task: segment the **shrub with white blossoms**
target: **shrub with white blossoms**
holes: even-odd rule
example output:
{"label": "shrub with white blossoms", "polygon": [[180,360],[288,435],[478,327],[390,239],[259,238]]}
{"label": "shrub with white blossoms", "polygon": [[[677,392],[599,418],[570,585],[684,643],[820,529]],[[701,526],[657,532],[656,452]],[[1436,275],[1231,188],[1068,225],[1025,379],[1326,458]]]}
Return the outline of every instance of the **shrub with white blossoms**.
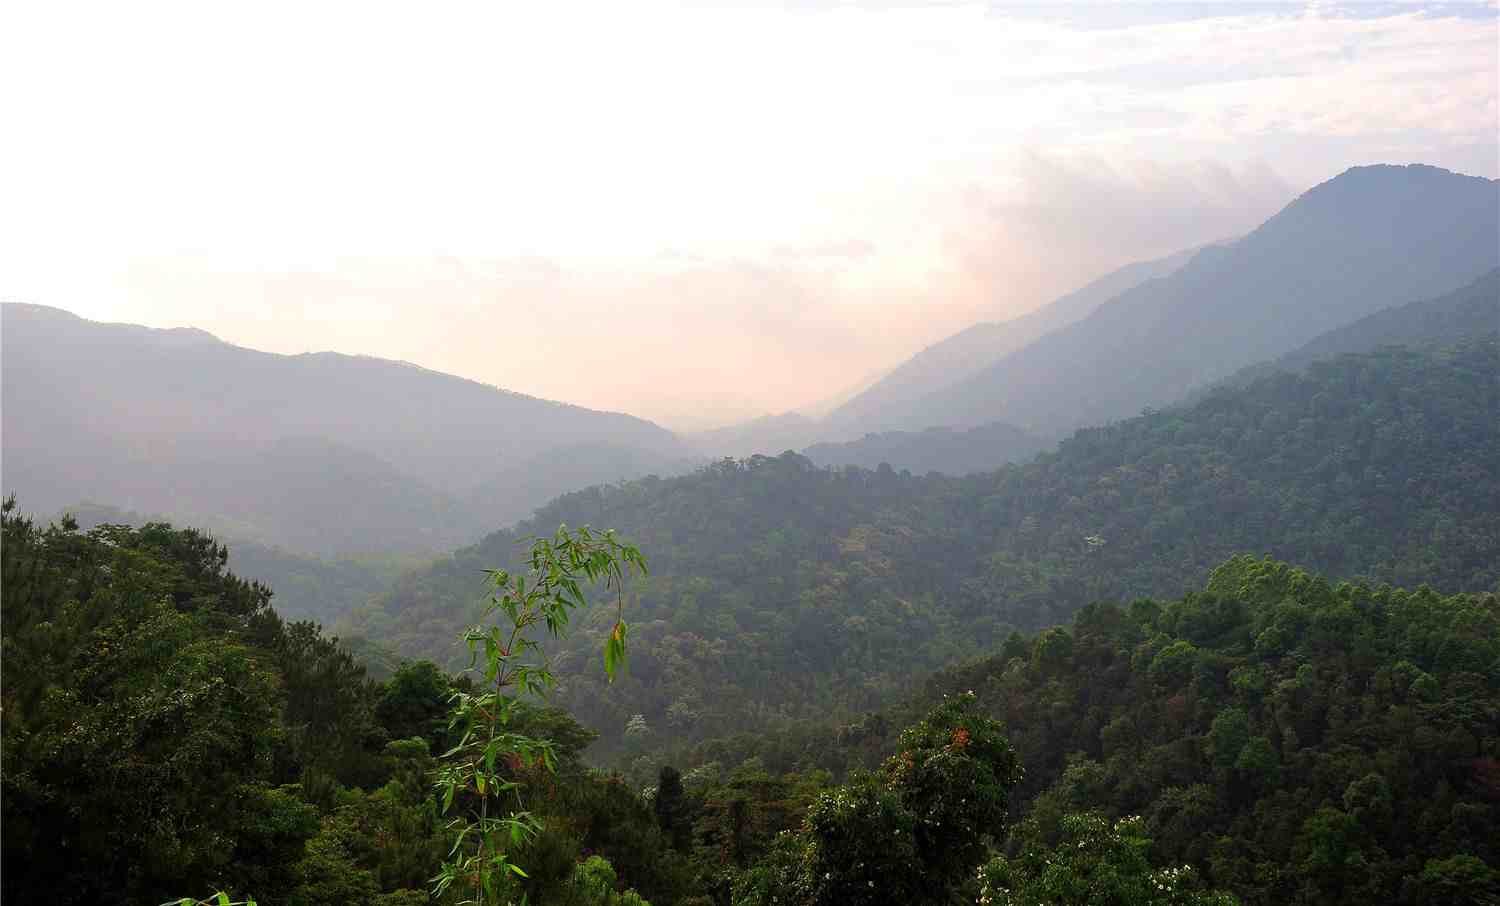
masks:
{"label": "shrub with white blossoms", "polygon": [[1051,848],[1040,843],[1036,834],[1031,834],[1020,856],[1010,860],[998,855],[977,871],[979,906],[1210,906],[1236,906],[1237,900],[1227,893],[1200,890],[1190,866],[1154,869],[1147,858],[1151,840],[1144,836],[1144,824],[1138,816],[1129,816],[1112,823],[1095,814],[1067,815],[1060,823],[1061,840]]}

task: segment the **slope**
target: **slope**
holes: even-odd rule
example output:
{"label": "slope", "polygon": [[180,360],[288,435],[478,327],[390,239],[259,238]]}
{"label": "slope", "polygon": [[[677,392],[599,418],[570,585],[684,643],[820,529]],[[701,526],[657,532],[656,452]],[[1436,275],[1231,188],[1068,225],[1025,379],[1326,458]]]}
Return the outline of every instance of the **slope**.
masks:
{"label": "slope", "polygon": [[923,398],[906,413],[904,427],[975,425],[1001,419],[1042,433],[1105,422],[1176,401],[1196,387],[1227,376],[1243,366],[1284,355],[1318,335],[1395,304],[1436,296],[1463,286],[1500,264],[1500,182],[1417,165],[1355,168],[1307,192],[1252,233],[1233,244],[1203,250],[1178,272],[1127,291],[1078,322],[1049,334],[963,382]]}
{"label": "slope", "polygon": [[1276,371],[1299,371],[1313,362],[1344,354],[1369,352],[1384,346],[1440,346],[1500,333],[1500,269],[1495,269],[1459,290],[1441,297],[1391,307],[1315,338],[1296,350],[1273,361],[1249,366],[1226,379],[1225,384],[1242,386]]}
{"label": "slope", "polygon": [[612,614],[586,614],[558,652],[562,702],[603,735],[602,755],[628,749],[623,727],[640,713],[661,739],[689,739],[760,727],[798,715],[836,718],[883,702],[917,671],[987,650],[1013,630],[1055,625],[1092,600],[1180,594],[1232,553],[1261,551],[1336,575],[1453,590],[1493,588],[1500,577],[1500,443],[1495,418],[1500,351],[1491,341],[1421,354],[1397,350],[1346,357],[1215,394],[1194,406],[1082,431],[1031,463],[958,479],[857,469],[823,470],[796,454],[716,463],[690,476],[591,489],[556,499],[527,523],[401,578],[389,593],[340,622],[341,633],[367,636],[409,655],[456,662],[458,630],[476,614],[485,568],[513,564],[519,537],[565,524],[616,528],[646,552],[654,573],[631,589],[632,675],[605,696],[597,681],[567,668],[594,658]]}
{"label": "slope", "polygon": [[869,432],[900,425],[913,426],[910,406],[929,394],[966,379],[1007,355],[1052,331],[1082,319],[1109,300],[1127,290],[1178,271],[1196,252],[1195,248],[1151,261],[1133,263],[1110,273],[1034,311],[1008,321],[979,323],[924,349],[827,416],[828,427],[839,429],[834,433]]}
{"label": "slope", "polygon": [[8,304],[3,307],[4,485],[41,513],[88,498],[220,528],[227,519],[236,535],[325,553],[378,550],[441,551],[523,515],[546,497],[523,498],[510,513],[470,508],[467,495],[511,466],[560,447],[602,444],[664,454],[684,452],[673,434],[641,419],[540,400],[397,362],[327,353],[283,356],[232,346],[198,330],[164,330],[92,322],[43,306]]}
{"label": "slope", "polygon": [[1500,875],[1482,868],[1500,858],[1500,815],[1493,807],[1500,777],[1500,673],[1500,597],[1490,593],[1457,595],[1346,583],[1247,555],[1227,561],[1181,599],[1091,605],[1067,627],[1011,640],[983,659],[942,669],[906,702],[841,726],[814,719],[771,734],[739,734],[672,755],[670,762],[694,778],[746,762],[771,772],[873,768],[898,749],[898,732],[939,703],[973,695],[977,711],[1000,721],[1027,774],[1012,794],[1012,853],[1024,839],[1055,839],[1062,815],[1093,811],[1112,821],[1132,815],[1164,864],[1190,865],[1213,887],[1232,889],[1246,905],[1491,903]]}

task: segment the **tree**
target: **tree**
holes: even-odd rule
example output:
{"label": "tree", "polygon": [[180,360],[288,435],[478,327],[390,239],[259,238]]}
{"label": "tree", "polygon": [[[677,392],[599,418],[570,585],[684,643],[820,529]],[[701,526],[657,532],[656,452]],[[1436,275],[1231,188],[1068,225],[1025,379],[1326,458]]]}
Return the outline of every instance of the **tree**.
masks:
{"label": "tree", "polygon": [[781,837],[766,864],[743,877],[735,889],[735,906],[790,902],[799,906],[832,906],[836,904],[945,904],[970,877],[992,841],[1003,832],[1008,792],[1022,778],[1019,763],[996,722],[973,714],[974,693],[964,693],[946,701],[901,735],[900,749],[877,774],[866,774],[837,789],[820,795],[809,809],[801,831]]}
{"label": "tree", "polygon": [[1462,854],[1440,860],[1428,860],[1420,876],[1406,878],[1407,902],[1418,903],[1442,903],[1454,906],[1493,906],[1500,903],[1500,872],[1471,855]]}
{"label": "tree", "polygon": [[274,752],[283,739],[274,656],[249,642],[264,615],[269,594],[224,572],[222,549],[197,532],[111,526],[80,534],[73,523],[41,529],[3,506],[5,683],[0,698],[6,726],[0,745],[0,787],[6,836],[3,877],[4,900],[107,903],[158,902],[183,891],[271,876],[253,855],[300,843],[294,815],[274,846],[260,825],[265,814],[293,815],[267,787]]}
{"label": "tree", "polygon": [[675,850],[684,851],[690,842],[690,827],[686,820],[686,805],[681,773],[671,766],[662,766],[659,776],[653,806],[659,826]]}
{"label": "tree", "polygon": [[451,691],[447,677],[430,661],[403,661],[385,685],[375,709],[376,716],[392,739],[425,738],[436,749],[446,725]]}
{"label": "tree", "polygon": [[[583,586],[601,584],[616,595],[617,613],[604,647],[605,670],[611,680],[623,669],[628,628],[623,618],[625,579],[648,570],[640,550],[617,540],[612,531],[596,534],[586,526],[574,532],[561,525],[552,537],[532,540],[526,576],[499,569],[488,572],[493,591],[483,616],[496,622],[472,626],[463,636],[470,653],[470,669],[481,673],[480,692],[455,691],[450,731],[461,734],[460,742],[444,754],[437,781],[445,814],[459,804],[461,812],[448,824],[455,842],[434,883],[438,896],[455,886],[480,904],[497,903],[513,875],[526,877],[525,869],[510,860],[511,851],[539,831],[540,823],[523,805],[521,774],[531,769],[557,770],[557,757],[553,741],[528,734],[516,726],[528,697],[543,697],[556,685],[550,666],[542,655],[540,633],[557,639],[566,630],[572,610],[587,606]],[[514,797],[515,807],[502,806],[502,798]]]}

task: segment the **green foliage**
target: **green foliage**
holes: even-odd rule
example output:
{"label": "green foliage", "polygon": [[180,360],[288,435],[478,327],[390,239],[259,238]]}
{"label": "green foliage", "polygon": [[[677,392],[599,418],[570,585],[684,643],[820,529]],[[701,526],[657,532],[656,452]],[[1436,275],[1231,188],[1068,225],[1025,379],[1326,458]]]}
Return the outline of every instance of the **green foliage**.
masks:
{"label": "green foliage", "polygon": [[559,904],[576,904],[580,906],[650,906],[649,902],[641,898],[634,890],[618,891],[619,880],[615,870],[607,860],[594,854],[575,866],[565,894],[556,900]]}
{"label": "green foliage", "polygon": [[[960,478],[850,469],[823,470],[795,454],[716,463],[691,476],[593,488],[560,497],[524,524],[400,579],[388,594],[351,614],[342,628],[451,668],[451,640],[479,605],[472,577],[485,565],[516,563],[515,539],[556,523],[615,525],[652,553],[653,575],[637,584],[631,631],[646,648],[608,696],[604,677],[576,670],[608,638],[613,622],[603,613],[584,618],[556,655],[571,676],[553,699],[602,735],[592,755],[599,762],[748,733],[753,738],[803,721],[808,737],[778,770],[825,763],[826,732],[911,693],[913,676],[998,649],[1015,630],[1034,632],[1063,623],[1090,602],[1180,595],[1233,554],[1262,552],[1327,574],[1450,591],[1495,589],[1500,577],[1500,458],[1493,387],[1500,351],[1488,341],[1437,353],[1390,350],[1339,359],[1209,395],[1195,404],[1079,432],[1033,462]],[[1204,614],[1200,625],[1170,628],[1159,679],[1184,687],[1217,665],[1186,656],[1193,650],[1223,646],[1214,626],[1244,629],[1234,613]],[[1253,627],[1266,656],[1282,653],[1304,631],[1295,608]],[[626,738],[625,729],[636,713],[655,731],[649,743]],[[648,785],[666,756],[633,778]]]}
{"label": "green foliage", "polygon": [[[5,674],[0,769],[6,843],[0,880],[5,901],[97,904],[159,902],[184,889],[253,891],[265,902],[332,902],[325,886],[370,876],[385,887],[356,883],[356,897],[426,882],[443,852],[427,796],[426,751],[383,750],[389,733],[374,716],[379,690],[342,648],[308,623],[285,624],[270,608],[270,590],[229,573],[227,550],[200,533],[159,524],[98,526],[85,533],[71,520],[43,529],[6,504],[0,554],[6,604],[0,616]],[[375,794],[343,791],[341,782],[379,788]],[[345,812],[362,808],[358,822]]]}
{"label": "green foliage", "polygon": [[[1051,631],[1024,647],[1009,643],[995,656],[940,671],[911,702],[838,728],[795,725],[760,737],[733,737],[695,747],[683,763],[728,762],[759,752],[774,771],[815,763],[839,772],[855,770],[898,748],[896,730],[938,700],[975,688],[982,712],[1004,723],[1006,737],[1027,769],[1011,799],[1027,830],[1008,841],[1006,853],[1014,859],[1022,846],[1057,847],[1066,815],[1094,811],[1109,819],[1139,814],[1161,865],[1191,865],[1204,882],[1251,904],[1361,904],[1377,899],[1404,906],[1447,901],[1428,894],[1432,884],[1483,885],[1464,867],[1500,861],[1500,722],[1500,598],[1491,593],[1451,595],[1328,581],[1268,558],[1237,557],[1215,570],[1205,588],[1175,600],[1091,605],[1077,614],[1065,647]],[[1154,668],[1162,652],[1192,647],[1192,663],[1166,683]],[[1274,648],[1260,642],[1273,627],[1282,637]],[[1428,862],[1451,867],[1423,880]],[[1046,653],[1067,649],[1069,659],[1058,664]]]}
{"label": "green foliage", "polygon": [[228,878],[238,839],[266,837],[260,826],[276,751],[284,736],[277,717],[282,705],[274,668],[277,652],[257,642],[280,627],[266,608],[268,593],[223,573],[223,550],[197,534],[156,525],[137,530],[106,526],[83,536],[68,524],[43,530],[15,515],[7,501],[4,518],[4,692],[3,785],[6,838],[4,876],[6,899],[24,900],[44,890],[52,901],[159,901],[184,888],[204,889]]}
{"label": "green foliage", "polygon": [[436,748],[444,737],[452,691],[448,677],[431,661],[402,662],[386,683],[375,709],[376,717],[392,736],[398,739],[423,738]]}
{"label": "green foliage", "polygon": [[1144,836],[1144,821],[1135,815],[1111,822],[1095,814],[1077,814],[1064,817],[1060,824],[1061,840],[1050,848],[1032,837],[1016,858],[996,857],[979,870],[979,906],[1235,906],[1237,900],[1225,893],[1194,890],[1195,874],[1190,867],[1156,869],[1147,858],[1151,841]]}
{"label": "green foliage", "polygon": [[1407,879],[1407,901],[1417,903],[1442,903],[1454,906],[1492,906],[1500,901],[1500,871],[1471,855],[1461,854],[1444,859],[1429,860],[1418,877]]}
{"label": "green foliage", "polygon": [[[627,576],[646,574],[646,561],[635,547],[620,543],[611,532],[596,535],[586,526],[573,533],[561,525],[552,537],[535,539],[530,546],[528,574],[518,575],[502,569],[488,572],[494,590],[483,617],[497,622],[472,626],[463,636],[470,654],[470,668],[480,674],[478,692],[454,691],[450,729],[462,735],[443,756],[437,779],[444,814],[459,803],[458,814],[447,824],[454,843],[433,883],[436,896],[453,887],[467,895],[465,902],[502,903],[516,876],[525,879],[528,873],[511,859],[514,851],[544,828],[539,819],[524,808],[519,773],[540,766],[553,773],[558,767],[553,741],[516,729],[524,698],[544,696],[556,685],[549,663],[542,659],[540,633],[555,639],[563,634],[573,610],[585,607],[584,584],[601,584],[616,595],[615,623],[605,643],[604,666],[611,680],[625,668],[624,584]],[[514,796],[515,807],[500,804]]]}
{"label": "green foliage", "polygon": [[809,808],[802,828],[795,835],[784,834],[763,867],[746,875],[735,885],[734,904],[786,903],[807,904],[947,903],[982,859],[987,842],[1003,833],[1008,793],[1023,772],[995,721],[973,715],[973,694],[963,694],[939,706],[923,720],[902,733],[899,752],[888,760],[878,775],[861,775],[843,787],[820,795]]}

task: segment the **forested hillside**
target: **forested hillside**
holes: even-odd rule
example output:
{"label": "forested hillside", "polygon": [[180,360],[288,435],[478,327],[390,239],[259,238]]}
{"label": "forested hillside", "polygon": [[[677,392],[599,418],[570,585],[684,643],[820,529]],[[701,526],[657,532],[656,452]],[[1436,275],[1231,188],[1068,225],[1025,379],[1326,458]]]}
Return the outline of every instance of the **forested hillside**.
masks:
{"label": "forested hillside", "polygon": [[[228,550],[200,532],[162,524],[100,526],[84,533],[70,520],[44,527],[24,517],[6,500],[0,561],[6,605],[0,615],[5,731],[0,741],[0,800],[5,818],[0,893],[6,903],[130,906],[198,898],[219,890],[287,906],[457,904],[458,895],[429,897],[432,879],[454,842],[432,787],[435,758],[458,738],[447,730],[451,693],[473,689],[472,679],[451,679],[429,664],[405,665],[386,683],[372,683],[351,656],[310,622],[285,622],[271,607],[272,591],[227,571]],[[526,849],[537,901],[583,906],[645,906],[614,891],[615,870],[668,905],[688,889],[688,867],[671,856],[648,806],[616,779],[583,771],[576,754],[592,737],[564,713],[522,705],[513,716],[510,733],[533,733],[555,745],[557,777],[506,761],[510,777],[524,781],[550,831]],[[584,846],[596,858],[580,866]]]}
{"label": "forested hillside", "polygon": [[[1183,598],[1087,606],[1069,627],[1007,637],[993,654],[894,689],[906,702],[844,722],[821,716],[636,758],[637,787],[584,767],[579,757],[594,736],[563,712],[517,703],[506,730],[548,742],[552,767],[510,754],[498,766],[535,825],[507,845],[507,859],[525,871],[496,879],[504,896],[567,906],[832,906],[849,903],[1126,902],[1154,906],[1261,904],[1489,904],[1500,891],[1500,600],[1494,593],[1449,595],[1329,581],[1267,558],[1235,557]],[[221,890],[291,905],[457,903],[458,891],[430,892],[454,837],[432,779],[463,726],[448,728],[450,693],[473,693],[474,683],[417,662],[377,684],[310,624],[284,624],[269,607],[270,592],[226,572],[226,551],[200,534],[163,525],[39,528],[5,505],[2,573],[7,595],[0,636],[7,668],[0,778],[6,828],[0,879],[6,901],[129,904]],[[598,670],[597,652],[563,677],[574,682]],[[637,663],[661,640],[633,636]],[[650,745],[649,723],[633,720],[636,744]]]}
{"label": "forested hillside", "polygon": [[[1422,353],[1395,350],[1345,357],[1214,394],[1195,405],[1080,432],[1034,462],[959,479],[857,469],[821,470],[799,455],[720,462],[690,476],[593,488],[555,500],[533,520],[402,578],[389,594],[351,615],[340,628],[449,665],[459,657],[454,640],[483,592],[483,569],[513,564],[519,538],[564,524],[615,527],[650,553],[653,570],[628,605],[641,651],[628,677],[606,696],[599,680],[569,675],[558,700],[601,734],[600,756],[643,749],[651,742],[700,738],[795,717],[831,719],[873,706],[906,687],[912,673],[991,649],[1013,631],[1055,626],[1090,601],[1179,594],[1197,585],[1214,565],[1239,552],[1265,553],[1333,575],[1454,591],[1495,589],[1500,572],[1500,433],[1495,420],[1500,353],[1493,341]],[[559,654],[562,666],[584,663],[602,644],[605,623],[585,620]],[[624,729],[634,714],[644,723],[628,738]]]}
{"label": "forested hillside", "polygon": [[317,777],[380,786],[399,760],[381,753],[385,735],[374,715],[379,695],[351,658],[308,623],[285,623],[269,608],[270,590],[227,573],[225,549],[200,533],[155,523],[141,528],[102,526],[84,535],[72,522],[44,529],[19,516],[6,501],[3,546],[3,694],[4,898],[7,902],[154,903],[219,884],[262,891],[268,902],[297,886],[304,841],[319,833],[319,812],[285,785]]}
{"label": "forested hillside", "polygon": [[[900,730],[940,702],[973,695],[980,713],[995,718],[1026,771],[1012,796],[1013,829],[1006,852],[1043,849],[1066,835],[1066,815],[1089,811],[1113,820],[1137,815],[1162,864],[1193,866],[1211,886],[1232,890],[1248,904],[1486,904],[1500,895],[1500,599],[1493,593],[1444,596],[1425,587],[1414,591],[1338,582],[1272,561],[1240,556],[1215,569],[1204,586],[1179,599],[1091,605],[1068,627],[1050,629],[1031,639],[1012,637],[992,656],[936,673],[908,703],[837,726],[809,720],[772,735],[744,733],[666,757],[690,777],[715,777],[745,761],[787,785],[826,770],[836,775],[877,764],[897,748]],[[771,816],[777,803],[751,795],[750,813]],[[699,808],[730,791],[709,790]]]}
{"label": "forested hillside", "polygon": [[319,555],[444,552],[522,517],[565,488],[662,471],[692,453],[669,432],[645,420],[538,399],[399,362],[330,353],[279,355],[233,346],[199,330],[164,330],[88,321],[55,308],[6,303],[3,311],[4,485],[35,513],[51,513],[86,499],[149,513],[155,512],[261,543]]}
{"label": "forested hillside", "polygon": [[25,3],[3,25],[0,257],[0,906],[1500,906],[1500,0],[849,2],[371,4]]}

